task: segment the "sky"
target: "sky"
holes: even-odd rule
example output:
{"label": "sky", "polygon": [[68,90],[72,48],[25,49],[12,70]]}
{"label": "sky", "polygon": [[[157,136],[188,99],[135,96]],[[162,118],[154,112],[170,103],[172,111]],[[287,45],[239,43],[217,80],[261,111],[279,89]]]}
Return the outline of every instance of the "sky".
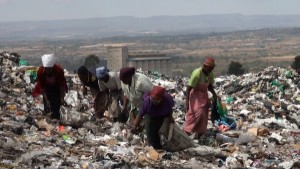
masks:
{"label": "sky", "polygon": [[0,0],[0,22],[20,21],[53,20],[75,19],[82,18],[108,17],[121,16],[133,16],[142,18],[147,17],[162,15],[180,16],[193,15],[216,14],[221,14],[238,13],[246,15],[289,15],[300,14],[299,5],[300,7],[300,0]]}

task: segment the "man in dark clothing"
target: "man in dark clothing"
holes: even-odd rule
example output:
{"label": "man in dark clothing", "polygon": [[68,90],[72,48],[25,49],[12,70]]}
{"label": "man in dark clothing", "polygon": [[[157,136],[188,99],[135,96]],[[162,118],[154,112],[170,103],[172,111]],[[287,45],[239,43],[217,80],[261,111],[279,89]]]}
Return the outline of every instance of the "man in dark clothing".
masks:
{"label": "man in dark clothing", "polygon": [[78,69],[77,73],[83,85],[83,94],[86,95],[87,93],[87,87],[89,87],[92,95],[94,99],[94,104],[95,114],[97,118],[102,118],[103,116],[103,114],[106,109],[107,104],[107,99],[106,101],[104,100],[109,98],[106,97],[108,97],[106,93],[101,92],[98,84],[98,80],[96,76],[96,66],[95,68],[91,68],[89,69],[84,66],[82,66]]}

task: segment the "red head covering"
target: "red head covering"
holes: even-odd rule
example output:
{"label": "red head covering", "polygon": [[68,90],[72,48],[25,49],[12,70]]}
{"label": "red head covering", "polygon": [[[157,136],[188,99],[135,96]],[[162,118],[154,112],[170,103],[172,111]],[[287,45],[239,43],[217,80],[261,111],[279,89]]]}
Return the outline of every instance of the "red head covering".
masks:
{"label": "red head covering", "polygon": [[213,58],[209,57],[207,58],[206,58],[203,64],[210,67],[214,67],[215,65],[215,60]]}
{"label": "red head covering", "polygon": [[122,81],[127,78],[133,76],[135,72],[135,68],[133,67],[124,67],[120,69],[120,72],[119,77],[121,81],[122,79]]}
{"label": "red head covering", "polygon": [[154,86],[150,94],[151,97],[154,97],[158,99],[162,99],[165,93],[166,89],[162,87],[158,86]]}

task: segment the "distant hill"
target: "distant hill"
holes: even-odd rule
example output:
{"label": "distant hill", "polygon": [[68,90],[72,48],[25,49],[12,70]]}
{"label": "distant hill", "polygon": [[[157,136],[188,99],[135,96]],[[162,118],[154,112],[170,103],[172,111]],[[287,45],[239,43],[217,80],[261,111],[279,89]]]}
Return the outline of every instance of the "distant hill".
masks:
{"label": "distant hill", "polygon": [[129,36],[133,35],[156,34],[171,34],[194,33],[230,31],[253,29],[269,28],[292,27],[300,27],[300,15],[257,15],[249,16],[238,14],[217,14],[213,15],[181,16],[159,16],[144,18],[131,17],[127,16],[100,18],[82,19],[62,20],[40,21],[8,22],[0,22],[0,38],[17,38],[69,38],[102,37],[118,36],[123,35]]}

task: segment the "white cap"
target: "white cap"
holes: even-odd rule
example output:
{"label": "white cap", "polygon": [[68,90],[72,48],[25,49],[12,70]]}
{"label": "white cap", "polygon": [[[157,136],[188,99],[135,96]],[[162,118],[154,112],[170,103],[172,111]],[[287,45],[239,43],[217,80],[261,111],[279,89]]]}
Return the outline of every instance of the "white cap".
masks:
{"label": "white cap", "polygon": [[55,58],[54,54],[45,54],[40,58],[42,59],[42,63],[44,67],[53,67],[56,62],[56,56]]}

